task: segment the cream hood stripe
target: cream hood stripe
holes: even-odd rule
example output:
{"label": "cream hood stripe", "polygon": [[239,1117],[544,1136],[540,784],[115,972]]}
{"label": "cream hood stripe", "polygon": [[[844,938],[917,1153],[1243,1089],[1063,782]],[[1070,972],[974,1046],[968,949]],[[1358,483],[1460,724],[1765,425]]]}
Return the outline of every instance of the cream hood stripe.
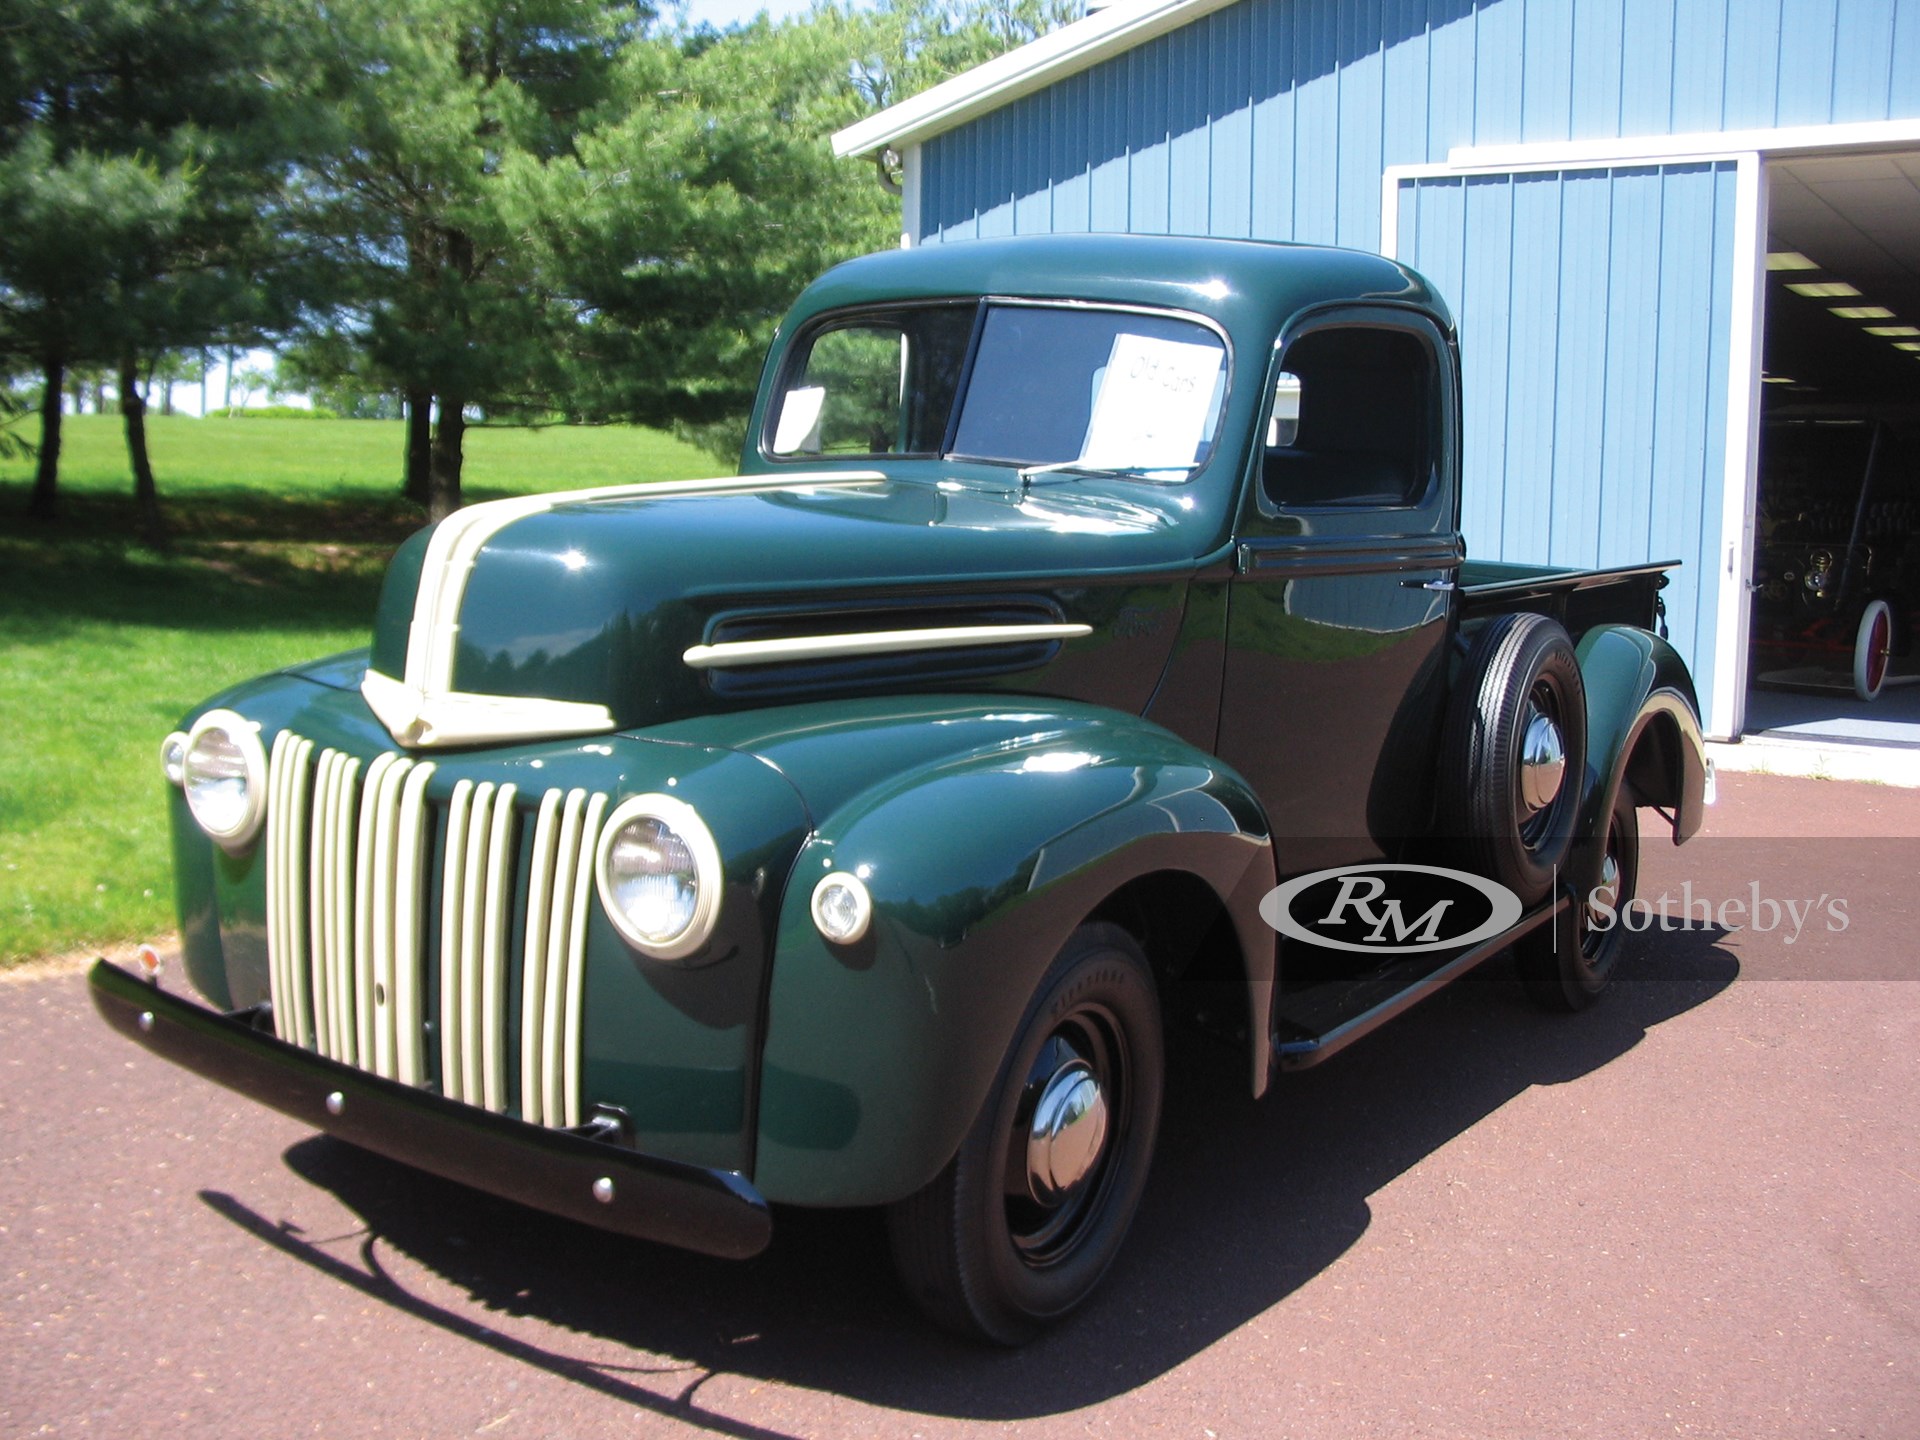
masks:
{"label": "cream hood stripe", "polygon": [[886,480],[879,472],[818,471],[766,476],[744,476],[610,486],[487,502],[458,511],[435,529],[424,558],[408,642],[403,682],[426,699],[450,692],[461,604],[471,571],[482,548],[513,522],[575,503],[867,485]]}

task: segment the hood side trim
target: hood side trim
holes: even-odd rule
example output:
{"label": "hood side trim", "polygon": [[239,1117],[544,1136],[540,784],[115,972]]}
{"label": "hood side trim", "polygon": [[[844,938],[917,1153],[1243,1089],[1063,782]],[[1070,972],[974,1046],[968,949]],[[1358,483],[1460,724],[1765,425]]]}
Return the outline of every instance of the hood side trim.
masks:
{"label": "hood side trim", "polygon": [[697,670],[749,665],[987,645],[1024,643],[1081,638],[1092,634],[1092,626],[1080,623],[955,626],[775,638],[696,645],[683,652],[685,664]]}

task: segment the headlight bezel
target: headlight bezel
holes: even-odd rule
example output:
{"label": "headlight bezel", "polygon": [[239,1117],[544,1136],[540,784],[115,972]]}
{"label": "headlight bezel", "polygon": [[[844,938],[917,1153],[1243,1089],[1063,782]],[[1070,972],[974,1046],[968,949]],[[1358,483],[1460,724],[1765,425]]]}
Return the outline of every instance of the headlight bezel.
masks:
{"label": "headlight bezel", "polygon": [[[260,737],[258,724],[228,709],[217,708],[200,715],[189,729],[181,758],[181,788],[193,818],[203,833],[231,855],[243,852],[256,840],[265,816],[267,801],[268,760]],[[236,823],[222,828],[212,825],[201,807],[196,805],[193,781],[193,757],[198,746],[208,733],[216,730],[224,734],[240,755],[246,802]]]}
{"label": "headlight bezel", "polygon": [[[816,884],[809,900],[809,910],[817,930],[828,943],[842,948],[857,945],[869,932],[873,916],[873,903],[869,889],[856,871],[836,871],[827,872]],[[856,918],[851,928],[843,934],[836,934],[831,924],[829,911],[830,891],[842,890],[851,898]]]}
{"label": "headlight bezel", "polygon": [[[594,868],[596,889],[601,907],[620,935],[632,948],[657,961],[679,961],[697,953],[710,939],[717,922],[724,882],[721,855],[712,833],[693,806],[672,796],[649,792],[623,800],[606,819],[596,845]],[[638,820],[652,820],[678,836],[694,863],[695,898],[693,912],[686,926],[678,933],[662,940],[640,932],[617,902],[608,864],[622,831]]]}

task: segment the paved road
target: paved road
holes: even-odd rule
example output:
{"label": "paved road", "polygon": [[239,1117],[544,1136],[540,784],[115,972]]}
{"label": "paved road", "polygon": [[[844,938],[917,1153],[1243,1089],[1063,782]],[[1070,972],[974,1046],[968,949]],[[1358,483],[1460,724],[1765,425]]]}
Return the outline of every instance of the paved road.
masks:
{"label": "paved road", "polygon": [[[0,983],[0,1434],[121,1436],[713,1435],[746,1437],[987,1434],[1152,1436],[1864,1436],[1911,1440],[1920,1429],[1920,991],[1913,981],[1920,839],[1844,843],[1728,838],[1680,850],[1650,845],[1643,890],[1730,897],[1761,878],[1767,898],[1848,900],[1845,933],[1691,929],[1636,948],[1604,1005],[1572,1021],[1535,1014],[1501,974],[1458,986],[1323,1069],[1288,1078],[1260,1104],[1196,1082],[1171,1099],[1168,1138],[1129,1249],[1092,1307],[1067,1328],[1014,1355],[972,1350],[925,1332],[891,1284],[875,1216],[782,1215],[776,1246],[756,1263],[729,1265],[600,1235],[438,1182],[308,1132],[130,1048],[94,1020],[75,973]],[[1920,791],[1740,777],[1727,780],[1711,825],[1720,836],[1920,835]]]}

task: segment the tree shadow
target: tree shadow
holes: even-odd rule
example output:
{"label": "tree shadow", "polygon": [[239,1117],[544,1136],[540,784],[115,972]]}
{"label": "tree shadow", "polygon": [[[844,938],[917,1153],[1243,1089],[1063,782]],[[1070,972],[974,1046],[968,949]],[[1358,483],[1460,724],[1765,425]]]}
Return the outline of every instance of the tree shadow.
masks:
{"label": "tree shadow", "polygon": [[[1286,1298],[1337,1260],[1370,1226],[1369,1196],[1532,1086],[1570,1083],[1629,1053],[1650,1029],[1711,1000],[1740,973],[1717,928],[1636,938],[1622,958],[1619,984],[1596,1008],[1571,1019],[1534,1011],[1505,960],[1441,993],[1354,1050],[1320,1068],[1281,1078],[1265,1101],[1253,1102],[1226,1073],[1184,1076],[1171,1090],[1154,1176],[1127,1247],[1098,1295],[1070,1322],[1018,1352],[993,1351],[947,1339],[921,1321],[890,1276],[882,1218],[874,1212],[778,1212],[772,1249],[754,1261],[735,1265],[601,1233],[466,1190],[321,1136],[287,1150],[288,1166],[365,1218],[367,1264],[388,1246],[464,1291],[485,1313],[515,1316],[685,1362],[703,1373],[733,1373],[918,1413],[1010,1421],[1077,1409],[1148,1383]],[[354,1267],[227,1197],[205,1196],[211,1207],[285,1251],[398,1307],[583,1385],[629,1387],[603,1367],[520,1342],[497,1345],[486,1322],[430,1304],[384,1274]],[[691,1391],[678,1402],[644,1402],[728,1433],[746,1433],[688,1405]]]}

